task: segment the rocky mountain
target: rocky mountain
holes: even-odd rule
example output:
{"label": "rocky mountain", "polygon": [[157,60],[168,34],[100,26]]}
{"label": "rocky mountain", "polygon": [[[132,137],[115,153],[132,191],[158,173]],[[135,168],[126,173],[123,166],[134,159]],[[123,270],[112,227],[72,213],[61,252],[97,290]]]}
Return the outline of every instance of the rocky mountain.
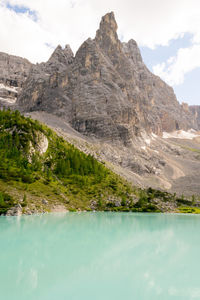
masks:
{"label": "rocky mountain", "polygon": [[27,78],[32,64],[26,59],[0,52],[0,103],[2,103],[2,105],[10,104],[14,104],[16,101],[18,94],[21,90]]}
{"label": "rocky mountain", "polygon": [[178,102],[172,88],[165,83],[158,77],[152,74],[143,63],[138,46],[135,41],[131,40],[127,43],[121,43],[117,34],[117,24],[112,12],[103,17],[94,39],[89,39],[84,42],[74,56],[68,45],[65,49],[58,47],[47,63],[34,66],[17,101],[19,107],[25,111],[34,111],[43,110],[61,116],[77,130],[85,135],[94,136],[106,140],[122,141],[126,145],[131,144],[136,136],[140,136],[144,133],[153,133],[161,135],[163,131],[169,132],[174,130],[183,129],[198,128],[197,122],[190,111],[186,111]]}
{"label": "rocky mountain", "polygon": [[[150,72],[143,62],[137,43],[133,40],[123,44],[119,39],[117,33],[117,25],[113,12],[103,16],[95,38],[86,40],[74,55],[68,44],[64,49],[59,45],[55,50],[49,60],[45,63],[33,65],[19,58],[21,62],[17,86],[23,87],[18,94],[16,103],[12,108],[17,108],[24,113],[49,125],[60,135],[85,152],[91,154],[136,185],[167,189],[172,192],[191,194],[200,194],[200,162],[199,158],[200,148],[199,136],[197,131],[200,127],[200,106],[189,106],[185,104],[179,104],[172,88],[159,78]],[[4,68],[8,75],[0,75],[3,78],[11,78],[16,71],[11,72],[3,63],[0,67],[0,74],[5,74]],[[13,61],[13,70],[17,69]]]}

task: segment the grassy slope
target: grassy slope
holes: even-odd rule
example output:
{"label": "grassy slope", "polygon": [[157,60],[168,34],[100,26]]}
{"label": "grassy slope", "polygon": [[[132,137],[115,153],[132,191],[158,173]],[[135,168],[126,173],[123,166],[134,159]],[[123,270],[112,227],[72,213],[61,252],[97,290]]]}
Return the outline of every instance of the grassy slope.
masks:
{"label": "grassy slope", "polygon": [[[130,186],[130,184],[117,175],[112,172],[92,157],[83,153],[56,135],[52,130],[36,121],[21,116],[19,112],[4,111],[0,111],[0,214],[5,213],[12,206],[20,202],[23,208],[23,213],[36,212],[51,211],[53,207],[61,205],[70,210],[82,209],[90,210],[93,202],[93,208],[100,210],[129,211],[147,211],[180,210],[176,207],[183,205],[191,206],[192,203],[183,198],[177,199],[175,195],[150,189],[142,190]],[[48,150],[42,155],[37,148],[40,139],[45,136],[48,140]]]}

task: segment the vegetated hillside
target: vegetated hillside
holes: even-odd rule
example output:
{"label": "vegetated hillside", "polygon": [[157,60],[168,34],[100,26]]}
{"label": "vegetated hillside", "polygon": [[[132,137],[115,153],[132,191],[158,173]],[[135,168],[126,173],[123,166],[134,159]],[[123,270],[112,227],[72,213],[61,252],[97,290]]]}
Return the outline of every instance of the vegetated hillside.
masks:
{"label": "vegetated hillside", "polygon": [[179,199],[174,195],[164,192],[154,190],[150,188],[146,190],[134,188],[117,175],[112,172],[91,156],[80,151],[60,137],[57,136],[52,130],[36,121],[24,117],[17,111],[13,112],[6,110],[0,111],[0,214],[13,214],[45,212],[59,209],[78,210],[92,210],[141,211],[155,211],[178,210],[179,204],[190,205],[194,204],[195,198],[192,202],[183,198]]}

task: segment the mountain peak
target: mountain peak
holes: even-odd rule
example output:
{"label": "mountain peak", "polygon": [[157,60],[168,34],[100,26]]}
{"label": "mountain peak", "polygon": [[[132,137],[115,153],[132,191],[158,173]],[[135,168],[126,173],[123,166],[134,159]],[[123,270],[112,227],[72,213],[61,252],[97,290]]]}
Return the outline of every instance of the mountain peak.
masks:
{"label": "mountain peak", "polygon": [[[186,130],[191,128],[198,129],[197,120],[190,111],[186,113],[178,102],[172,88],[150,72],[143,62],[137,43],[133,39],[126,43],[120,42],[117,33],[117,25],[114,14],[110,12],[103,16],[96,34],[95,39],[88,39],[81,45],[74,58],[71,48],[67,45],[64,49],[58,46],[47,63],[40,66],[38,70],[29,77],[17,101],[17,105],[22,105],[24,110],[47,110],[58,115],[63,115],[66,120],[71,123],[74,129],[87,135],[92,134],[97,137],[123,142],[124,145],[130,145],[137,137],[141,137],[143,133],[161,135],[163,131],[171,132],[180,129]],[[39,77],[43,83],[42,88],[38,79]],[[195,116],[199,114],[195,111]]]}
{"label": "mountain peak", "polygon": [[100,29],[98,30],[103,31],[104,31],[108,29],[111,29],[116,32],[118,27],[117,23],[116,22],[114,12],[109,12],[111,13],[108,13],[102,17],[100,25]]}
{"label": "mountain peak", "polygon": [[69,45],[66,45],[64,49],[59,45],[58,45],[52,54],[48,62],[52,63],[59,62],[64,64],[68,64],[69,63],[73,60],[73,56],[74,56],[72,51]]}
{"label": "mountain peak", "polygon": [[96,33],[95,41],[103,48],[105,49],[109,48],[109,45],[112,44],[118,44],[119,40],[118,41],[117,29],[118,27],[116,22],[115,17],[113,12],[107,14],[101,18],[100,26]]}

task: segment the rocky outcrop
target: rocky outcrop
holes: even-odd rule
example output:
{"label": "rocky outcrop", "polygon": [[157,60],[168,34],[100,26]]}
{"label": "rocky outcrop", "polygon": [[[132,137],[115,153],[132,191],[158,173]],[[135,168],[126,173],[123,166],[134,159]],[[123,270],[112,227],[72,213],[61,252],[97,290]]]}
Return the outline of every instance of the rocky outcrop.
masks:
{"label": "rocky outcrop", "polygon": [[22,206],[19,204],[16,205],[7,211],[6,216],[21,216],[22,214]]}
{"label": "rocky outcrop", "polygon": [[22,92],[18,100],[18,106],[20,110],[25,111],[30,111],[41,110],[49,112],[53,112],[58,115],[66,115],[67,118],[71,113],[71,109],[67,108],[67,103],[70,104],[67,96],[63,93],[61,81],[61,77],[68,67],[72,64],[74,59],[72,50],[69,45],[65,45],[67,46],[63,49],[59,45],[55,50],[49,60],[45,63],[37,64],[33,66],[31,70]]}
{"label": "rocky outcrop", "polygon": [[189,106],[189,109],[192,114],[193,114],[194,118],[197,122],[198,128],[200,131],[200,106],[195,105],[193,106]]}
{"label": "rocky outcrop", "polygon": [[33,141],[34,139],[34,143],[31,141],[30,140],[29,147],[29,153],[28,160],[31,164],[33,158],[37,152],[40,156],[41,155],[45,153],[46,153],[49,144],[48,139],[45,134],[44,134],[41,132],[37,132],[34,136]]}
{"label": "rocky outcrop", "polygon": [[189,109],[187,112],[178,102],[172,88],[150,72],[144,64],[138,47],[135,41],[131,40],[127,43],[121,43],[117,34],[117,25],[113,12],[104,16],[97,31],[95,39],[89,39],[84,42],[74,57],[69,45],[64,49],[58,46],[47,63],[40,64],[33,67],[25,84],[24,88],[17,101],[19,108],[24,111],[46,111],[61,116],[77,130],[85,135],[97,137],[104,140],[115,141],[122,141],[124,145],[132,145],[135,136],[142,136],[143,132],[148,134],[153,133],[161,135],[163,131],[173,131],[179,129],[198,128],[198,123]]}
{"label": "rocky outcrop", "polygon": [[32,64],[26,59],[19,57],[0,52],[0,102],[6,106],[7,105],[15,103],[18,94],[21,90],[27,78]]}

